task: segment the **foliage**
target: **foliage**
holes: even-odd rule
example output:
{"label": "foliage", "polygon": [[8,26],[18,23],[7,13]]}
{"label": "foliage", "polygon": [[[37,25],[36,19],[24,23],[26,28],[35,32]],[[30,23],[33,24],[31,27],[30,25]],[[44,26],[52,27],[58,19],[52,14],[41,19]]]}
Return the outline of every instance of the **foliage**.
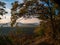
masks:
{"label": "foliage", "polygon": [[[0,1],[0,15],[2,15],[2,16],[7,13],[5,10],[6,6],[5,8],[6,3]],[[1,16],[0,18],[1,20]]]}
{"label": "foliage", "polygon": [[12,42],[12,40],[7,36],[0,36],[0,45],[13,45]]}
{"label": "foliage", "polygon": [[[56,37],[56,28],[55,27],[56,27],[56,23],[58,23],[58,22],[56,22],[56,17],[57,17],[57,15],[59,15],[60,7],[59,4],[57,2],[53,0],[24,0],[24,2],[22,3],[22,6],[21,3],[20,4],[18,4],[18,2],[16,3],[15,2],[13,3],[11,12],[12,12],[12,18],[11,18],[11,26],[13,26],[16,23],[16,21],[19,17],[24,17],[24,18],[27,18],[27,19],[30,18],[30,16],[33,16],[34,17],[36,14],[38,17],[35,17],[48,22],[50,22],[50,25],[51,25],[51,29],[53,33],[53,36],[55,36],[53,38],[55,38]],[[14,8],[15,5],[18,4],[18,6],[16,8]],[[57,12],[56,10],[58,10],[58,14],[56,14]],[[21,5],[20,7],[19,5]],[[13,14],[13,12],[15,13]],[[13,11],[16,11],[16,12]]]}
{"label": "foliage", "polygon": [[[27,0],[24,0],[24,2],[19,4],[18,3],[16,0],[14,3],[13,2],[11,13],[12,11],[11,15],[12,13],[11,20],[11,26],[13,26],[14,25],[16,21],[19,17],[30,18],[31,14],[33,17],[36,15],[40,17],[36,17],[40,19],[46,20],[50,19],[51,21],[52,22],[53,22],[54,18],[53,20],[54,16],[57,16],[55,14],[55,10],[58,9],[56,8],[60,6],[56,6],[56,3],[54,3],[54,0],[29,0],[31,1]],[[48,5],[49,6],[44,6],[44,4]],[[43,3],[40,3],[41,2]],[[57,3],[57,5],[58,5],[58,4]],[[54,23],[52,23],[52,24],[53,24]],[[52,25],[52,27],[53,27],[53,26]]]}
{"label": "foliage", "polygon": [[[20,6],[21,4],[18,4],[19,5],[18,7],[16,7],[16,9],[13,9],[14,7],[12,6],[12,8],[13,10],[11,12],[13,13],[14,12],[14,14],[12,14],[12,18],[11,19],[12,19],[11,21],[12,21],[12,26],[16,21],[18,19],[18,17],[22,17],[23,16],[24,18],[30,18],[30,17],[32,15],[32,16],[39,15],[40,16],[40,13],[44,14],[42,12],[44,12],[45,10],[42,10],[42,8],[44,9],[44,7],[43,4],[38,4],[39,2],[37,0],[31,0],[31,1],[29,1],[27,0],[27,1],[24,1],[24,3],[22,3],[22,7]],[[17,10],[20,10],[17,12]],[[13,11],[15,10],[16,12]],[[18,9],[18,8],[20,8]],[[16,17],[14,18],[14,17]],[[13,20],[15,20],[13,21]],[[15,4],[15,3],[14,3]],[[40,6],[40,7],[39,6]],[[44,15],[43,15],[44,16]],[[43,17],[42,17],[43,18]],[[14,23],[13,22],[14,22]]]}
{"label": "foliage", "polygon": [[[36,29],[31,32],[33,32],[33,34],[32,33],[29,33],[32,30],[31,28],[29,29],[29,28],[27,28],[25,29],[25,28],[23,28],[23,27],[21,28],[21,27],[19,27],[17,29],[16,28],[12,29],[9,33],[7,33],[8,35],[2,35],[2,36],[0,36],[0,45],[39,45],[43,43],[48,45],[48,44],[51,44],[51,45],[57,45],[58,44],[59,45],[60,44],[59,41],[60,41],[59,39],[60,37],[59,38],[60,34],[59,31],[57,33],[59,33],[59,34],[56,34],[57,37],[57,39],[55,40],[52,38],[52,29],[51,29],[51,25],[50,22],[42,22],[41,25],[38,26],[38,27],[35,27]],[[27,34],[23,32],[23,31],[28,32]],[[28,30],[28,31],[25,31],[25,30]],[[34,28],[32,27],[32,28]],[[22,31],[22,30],[24,30]],[[57,27],[56,27],[57,28]],[[9,30],[9,29],[8,29]],[[16,29],[16,30],[15,29]],[[3,42],[3,43],[2,43]]]}

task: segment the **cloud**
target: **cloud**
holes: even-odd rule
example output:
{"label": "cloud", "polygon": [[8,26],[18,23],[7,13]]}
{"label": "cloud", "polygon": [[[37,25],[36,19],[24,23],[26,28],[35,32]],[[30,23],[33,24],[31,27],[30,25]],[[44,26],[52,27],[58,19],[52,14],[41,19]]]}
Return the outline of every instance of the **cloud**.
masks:
{"label": "cloud", "polygon": [[8,13],[2,16],[1,15],[2,19],[1,18],[0,23],[6,23],[10,22],[11,12],[12,11],[8,8],[5,9]]}
{"label": "cloud", "polygon": [[4,9],[7,11],[10,16],[11,14],[11,10],[8,8]]}
{"label": "cloud", "polygon": [[26,19],[23,19],[25,18],[21,19],[21,18],[16,21],[19,22],[26,24],[29,23],[40,23],[40,20],[37,18],[28,19],[30,18]]}
{"label": "cloud", "polygon": [[[32,23],[40,23],[41,20],[40,20],[36,18],[31,18],[33,19],[27,18],[29,19],[22,18],[20,18],[16,21],[18,22],[25,23],[23,24]],[[0,23],[7,23],[11,21],[10,16],[11,18],[11,10],[8,8],[4,9],[9,13],[5,14],[2,18],[4,19],[0,20]]]}
{"label": "cloud", "polygon": [[5,9],[8,13],[3,16],[6,16],[8,18],[7,16],[9,16],[10,19],[11,15],[11,10],[8,8]]}

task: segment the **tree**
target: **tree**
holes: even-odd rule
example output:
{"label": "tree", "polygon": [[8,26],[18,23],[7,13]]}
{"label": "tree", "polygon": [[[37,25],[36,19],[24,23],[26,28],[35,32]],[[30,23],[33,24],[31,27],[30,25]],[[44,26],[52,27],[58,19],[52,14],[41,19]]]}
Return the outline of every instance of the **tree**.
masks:
{"label": "tree", "polygon": [[[39,15],[38,13],[39,13],[39,8],[41,7],[41,8],[44,6],[42,4],[40,5],[39,5],[37,0],[31,0],[29,1],[29,0],[24,0],[24,3],[21,4],[18,4],[18,2],[17,1],[13,3],[12,9],[11,12],[12,12],[12,18],[11,19],[12,19],[12,22],[11,25],[13,25],[16,21],[17,20],[17,15],[18,17],[22,17],[23,16],[24,18],[30,18],[31,15],[35,16],[35,15]],[[18,6],[15,5],[18,4]],[[20,10],[17,12],[17,10]],[[16,8],[14,6],[16,6]],[[43,10],[41,10],[43,12]],[[38,6],[36,7],[36,6]],[[39,7],[39,6],[41,6]],[[36,11],[38,11],[36,12]],[[16,17],[14,18],[14,17]],[[17,2],[17,3],[16,2]],[[15,11],[15,12],[14,11]],[[14,14],[13,14],[14,13]],[[14,20],[14,21],[13,21]]]}
{"label": "tree", "polygon": [[[0,15],[2,15],[2,16],[7,13],[5,10],[6,6],[5,8],[6,3],[0,1]],[[1,20],[1,16],[0,18]]]}
{"label": "tree", "polygon": [[[15,21],[12,21],[12,27],[13,25],[16,21],[18,19],[17,16],[19,17],[23,16],[25,18],[29,18],[31,15],[36,16],[34,15],[38,15],[40,16],[36,18],[39,18],[43,20],[51,22],[51,26],[53,31],[53,35],[55,35],[56,30],[55,27],[56,23],[55,22],[55,18],[56,14],[55,16],[55,10],[59,8],[59,6],[56,2],[55,4],[56,1],[52,0],[24,0],[24,3],[21,3],[24,4],[20,7],[21,6],[17,6],[15,11],[17,11],[19,7],[19,10],[18,13],[13,13],[17,15],[12,15],[14,19],[12,19]],[[21,4],[17,4],[20,5],[21,5]],[[15,4],[15,3],[14,2],[14,4]],[[13,7],[12,6],[12,8],[13,8]],[[14,11],[13,10],[13,12],[14,12]],[[15,17],[16,18],[14,18],[14,17]],[[14,23],[13,24],[13,22],[14,22]],[[54,37],[55,39],[55,36]]]}
{"label": "tree", "polygon": [[11,12],[12,16],[11,17],[11,25],[12,27],[15,22],[17,18],[17,17],[16,13],[17,15],[16,11],[17,13],[17,8],[19,4],[18,5],[18,1],[14,1],[16,2],[12,3],[12,7]]}

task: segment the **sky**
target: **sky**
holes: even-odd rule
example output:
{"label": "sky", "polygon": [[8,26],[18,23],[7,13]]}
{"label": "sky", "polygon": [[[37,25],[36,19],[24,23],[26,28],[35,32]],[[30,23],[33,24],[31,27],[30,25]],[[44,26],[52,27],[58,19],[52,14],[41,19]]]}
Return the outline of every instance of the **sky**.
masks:
{"label": "sky", "polygon": [[[15,2],[13,1],[18,1],[16,0],[0,0],[1,1],[6,3],[6,9],[5,9],[8,13],[3,16],[0,16],[1,17],[3,18],[0,20],[0,23],[6,23],[12,21],[10,20],[11,14],[11,9],[10,11],[11,7],[11,3]],[[25,20],[24,17],[22,20],[18,19],[17,22],[19,22],[19,21],[23,23],[28,23],[26,22],[31,23],[38,23],[40,21],[36,18],[29,19]],[[24,1],[22,0],[18,0],[19,3],[22,3]]]}
{"label": "sky", "polygon": [[[16,1],[18,0],[0,0],[1,1],[5,2],[6,4],[6,8],[11,8],[11,3],[15,1]],[[21,3],[23,2],[23,0],[19,0],[17,1]]]}

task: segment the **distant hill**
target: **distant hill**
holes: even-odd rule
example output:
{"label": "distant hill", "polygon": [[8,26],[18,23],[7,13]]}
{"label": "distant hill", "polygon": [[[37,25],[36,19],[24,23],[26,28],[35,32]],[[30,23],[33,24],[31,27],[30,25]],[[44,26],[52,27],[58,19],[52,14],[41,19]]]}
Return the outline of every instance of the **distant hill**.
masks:
{"label": "distant hill", "polygon": [[0,23],[0,27],[11,27],[10,23]]}
{"label": "distant hill", "polygon": [[[40,25],[37,23],[26,23],[26,24],[18,22],[18,23],[15,24],[14,27],[17,25],[19,27],[34,27]],[[10,23],[0,23],[0,27],[11,27]]]}
{"label": "distant hill", "polygon": [[34,27],[40,25],[37,23],[25,23],[27,24],[21,23],[17,23],[17,26],[29,27]]}

